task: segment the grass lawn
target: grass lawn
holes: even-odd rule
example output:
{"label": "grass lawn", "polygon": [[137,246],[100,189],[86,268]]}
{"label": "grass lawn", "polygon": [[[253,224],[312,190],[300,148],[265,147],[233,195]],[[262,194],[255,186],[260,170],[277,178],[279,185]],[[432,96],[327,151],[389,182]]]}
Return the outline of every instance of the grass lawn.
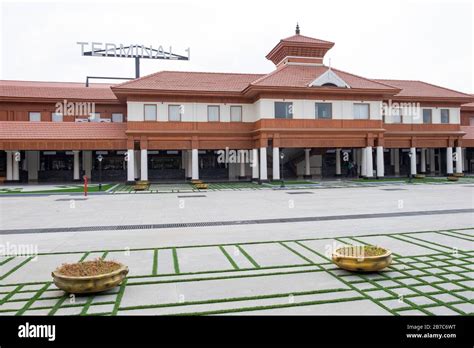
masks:
{"label": "grass lawn", "polygon": [[[15,188],[9,189],[10,188],[0,189],[0,194],[34,194],[57,193],[78,193],[84,191],[83,185],[75,185],[71,186],[58,186],[58,189],[42,190],[29,191],[25,190],[23,191],[19,188]],[[99,187],[95,184],[88,187],[88,192],[99,192]],[[114,186],[114,184],[103,184],[101,191],[104,192]]]}
{"label": "grass lawn", "polygon": [[[305,185],[320,184],[317,182],[313,181],[295,180],[284,180],[284,184],[287,185]],[[272,185],[280,186],[281,184],[281,180],[274,180],[276,181],[271,181],[267,184]]]}

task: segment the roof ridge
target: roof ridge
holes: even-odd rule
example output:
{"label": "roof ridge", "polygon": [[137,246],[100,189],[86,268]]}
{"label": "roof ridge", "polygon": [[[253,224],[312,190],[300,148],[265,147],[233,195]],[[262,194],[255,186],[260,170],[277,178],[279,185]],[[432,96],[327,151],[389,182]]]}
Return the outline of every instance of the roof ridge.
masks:
{"label": "roof ridge", "polygon": [[259,75],[263,76],[266,74],[254,73],[234,73],[218,72],[214,72],[192,71],[186,71],[166,70],[162,70],[160,71],[146,75],[145,76],[130,80],[117,85],[112,86],[115,88],[117,87],[121,87],[130,83],[134,83],[138,81],[144,80],[144,79],[156,76],[163,73],[171,73],[192,74],[205,74],[226,75],[235,75],[248,76]]}
{"label": "roof ridge", "polygon": [[339,72],[353,76],[364,80],[369,81],[373,83],[379,84],[384,86],[399,90],[400,88],[395,87],[390,85],[379,82],[375,80],[358,75],[344,71],[339,69],[333,68],[331,66],[331,69]]}
{"label": "roof ridge", "polygon": [[272,76],[276,73],[279,72],[288,67],[288,65],[284,65],[278,68],[265,75],[261,77],[256,80],[249,83],[249,85],[254,85],[257,83],[259,83]]}
{"label": "roof ridge", "polygon": [[434,87],[457,93],[465,95],[470,97],[474,95],[468,93],[462,92],[456,90],[431,83],[425,81],[419,80],[414,80],[396,79],[375,79],[377,80],[394,81],[413,82],[417,82]]}
{"label": "roof ridge", "polygon": [[[16,80],[4,79],[0,79],[0,83],[3,82],[7,82],[5,83],[11,82],[32,83],[41,83],[62,84],[74,84],[83,85],[83,87],[86,87],[84,82],[68,81],[58,81],[30,80]],[[114,84],[109,83],[97,83],[93,82],[95,83],[91,83],[88,85],[99,85],[110,86]]]}

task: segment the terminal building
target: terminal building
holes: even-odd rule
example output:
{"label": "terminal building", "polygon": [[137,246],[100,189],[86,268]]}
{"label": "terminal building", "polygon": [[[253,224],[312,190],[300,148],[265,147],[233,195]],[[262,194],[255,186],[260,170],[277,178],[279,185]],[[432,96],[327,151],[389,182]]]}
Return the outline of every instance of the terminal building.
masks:
{"label": "terminal building", "polygon": [[[222,181],[252,180],[261,182],[283,178],[330,178],[338,176],[364,177],[405,176],[420,174],[441,175],[474,171],[474,96],[420,81],[375,79],[365,78],[324,64],[324,57],[335,43],[301,35],[298,27],[295,35],[280,40],[266,56],[276,66],[272,72],[261,74],[163,71],[115,85],[52,82],[0,81],[0,177],[9,182],[65,182],[80,180],[85,175],[93,181],[132,182],[136,180],[163,181],[177,181],[195,179]],[[221,161],[219,155],[225,150],[238,152],[237,161]]]}

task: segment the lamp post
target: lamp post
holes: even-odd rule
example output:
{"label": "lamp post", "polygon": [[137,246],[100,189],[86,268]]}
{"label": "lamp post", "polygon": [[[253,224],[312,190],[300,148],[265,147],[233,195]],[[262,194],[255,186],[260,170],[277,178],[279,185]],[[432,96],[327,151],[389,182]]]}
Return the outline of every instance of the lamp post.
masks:
{"label": "lamp post", "polygon": [[99,191],[101,191],[102,185],[101,180],[102,182],[102,164],[103,156],[98,154],[97,159],[99,162]]}
{"label": "lamp post", "polygon": [[408,153],[410,165],[409,168],[409,183],[412,183],[412,178],[411,165],[411,161],[412,155],[411,151]]}
{"label": "lamp post", "polygon": [[281,186],[279,187],[284,188],[285,186],[283,176],[283,160],[285,155],[284,154],[282,150],[280,153],[280,170]]}

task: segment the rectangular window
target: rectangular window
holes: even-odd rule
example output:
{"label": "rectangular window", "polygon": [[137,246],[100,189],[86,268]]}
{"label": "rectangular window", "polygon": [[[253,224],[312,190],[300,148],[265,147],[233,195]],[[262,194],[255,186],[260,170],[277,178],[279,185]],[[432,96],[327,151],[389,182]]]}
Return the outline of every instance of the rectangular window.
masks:
{"label": "rectangular window", "polygon": [[292,119],[293,117],[293,103],[291,102],[275,102],[274,105],[275,118],[284,119]]}
{"label": "rectangular window", "polygon": [[122,123],[123,121],[123,114],[121,113],[112,113],[112,122],[117,123]]}
{"label": "rectangular window", "polygon": [[89,120],[90,118],[90,122],[100,122],[100,113],[90,113]]}
{"label": "rectangular window", "polygon": [[144,120],[147,121],[156,121],[157,119],[157,105],[151,104],[145,104],[144,107]]}
{"label": "rectangular window", "polygon": [[332,104],[330,103],[316,103],[315,106],[315,115],[316,119],[332,119]]}
{"label": "rectangular window", "polygon": [[217,105],[208,105],[208,121],[211,122],[218,122],[220,119],[220,107]]}
{"label": "rectangular window", "polygon": [[391,119],[392,123],[402,123],[402,109],[400,108],[392,108],[391,113]]}
{"label": "rectangular window", "polygon": [[423,123],[426,124],[431,124],[432,122],[432,110],[430,109],[423,109],[422,111],[423,119]]}
{"label": "rectangular window", "polygon": [[354,106],[354,119],[369,119],[369,104],[361,103],[355,103]]}
{"label": "rectangular window", "polygon": [[29,112],[29,121],[32,122],[40,122],[41,120],[41,113],[39,112]]}
{"label": "rectangular window", "polygon": [[181,105],[169,105],[168,108],[168,117],[169,121],[181,121],[182,107]]}
{"label": "rectangular window", "polygon": [[52,122],[63,122],[63,114],[61,113],[52,113]]}
{"label": "rectangular window", "polygon": [[444,124],[449,124],[449,109],[441,109],[441,123]]}
{"label": "rectangular window", "polygon": [[233,122],[242,122],[242,106],[231,106],[230,109],[230,121]]}

